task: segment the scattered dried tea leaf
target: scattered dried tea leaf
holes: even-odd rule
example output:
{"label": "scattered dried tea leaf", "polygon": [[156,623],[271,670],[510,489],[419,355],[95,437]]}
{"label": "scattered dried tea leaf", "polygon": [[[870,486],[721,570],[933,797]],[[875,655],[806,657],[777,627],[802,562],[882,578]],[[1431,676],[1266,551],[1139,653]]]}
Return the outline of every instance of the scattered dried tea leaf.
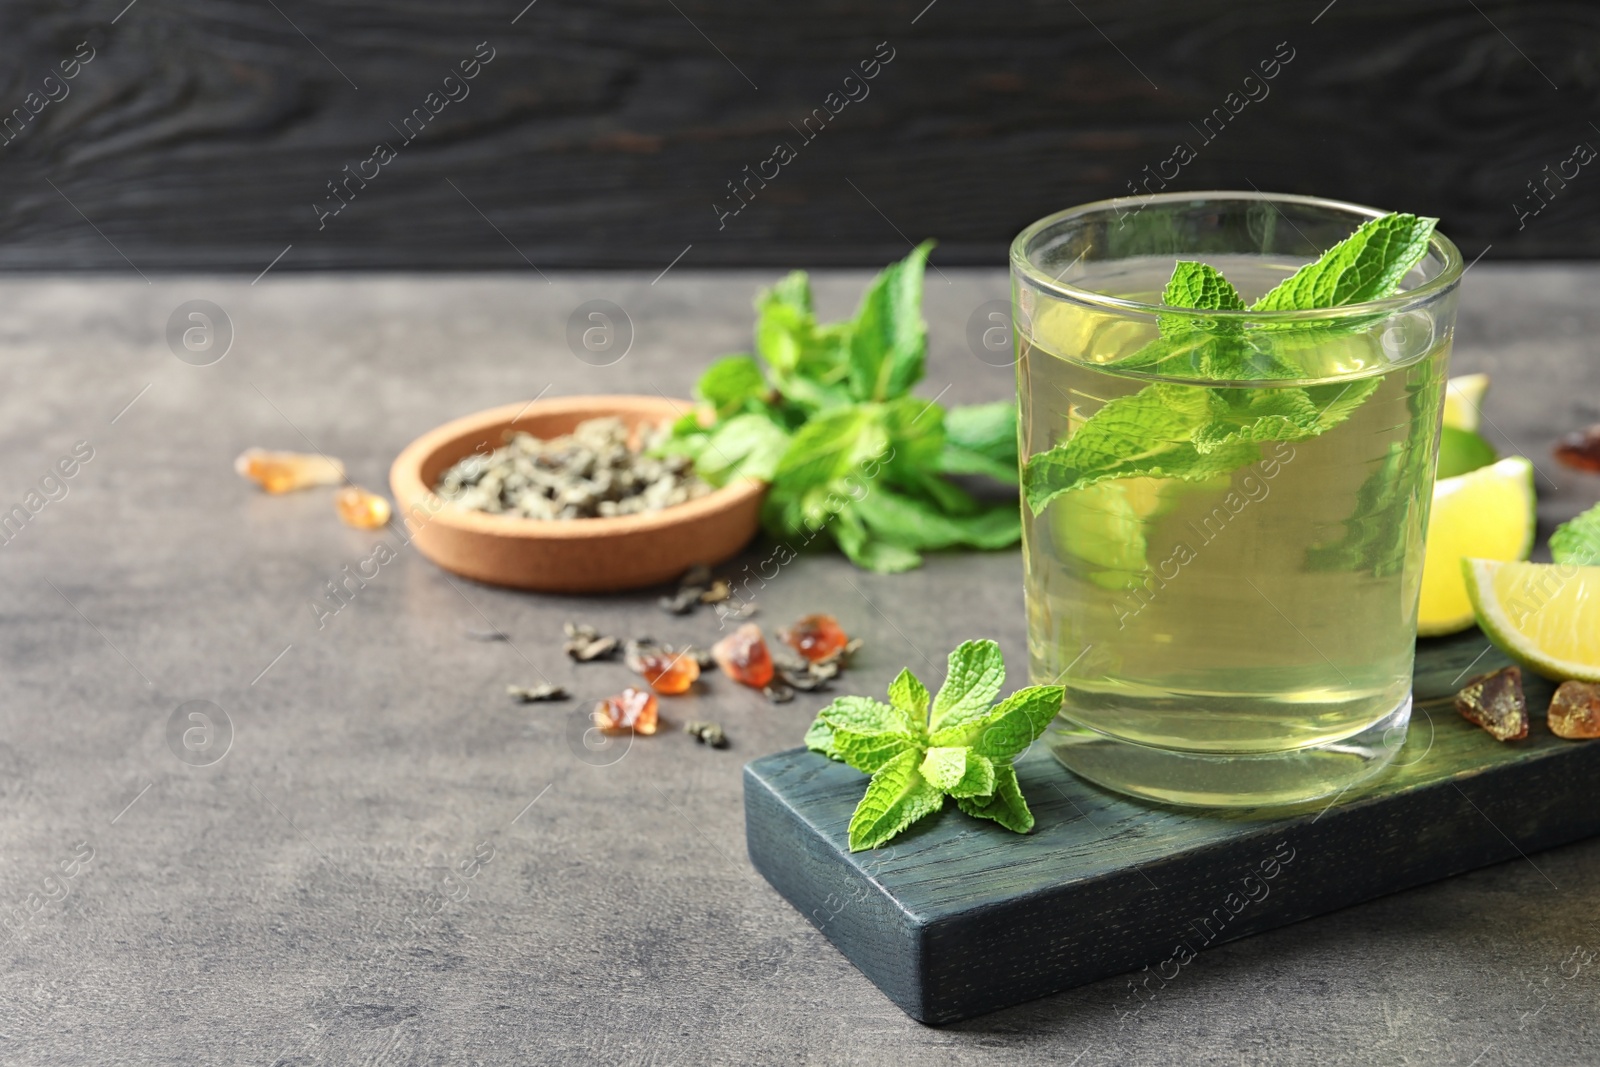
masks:
{"label": "scattered dried tea leaf", "polygon": [[833,615],[820,613],[805,616],[789,627],[780,632],[780,638],[808,661],[825,660],[843,651],[850,639]]}
{"label": "scattered dried tea leaf", "polygon": [[713,581],[710,587],[703,591],[698,597],[701,604],[717,604],[726,601],[731,593],[731,584],[725,579],[718,578]]}
{"label": "scattered dried tea leaf", "polygon": [[686,655],[693,657],[699,667],[703,670],[709,669],[715,665],[715,661],[709,648],[703,648],[696,646],[687,646],[681,651]]}
{"label": "scattered dried tea leaf", "polygon": [[825,689],[829,681],[837,675],[839,670],[836,662],[831,661],[826,663],[808,663],[801,667],[779,667],[776,671],[778,678],[796,690],[811,692]]}
{"label": "scattered dried tea leaf", "polygon": [[795,689],[782,679],[775,679],[761,689],[765,696],[774,704],[790,703],[795,697]]}
{"label": "scattered dried tea leaf", "polygon": [[255,481],[268,493],[279,494],[310,487],[339,484],[344,481],[345,471],[341,461],[317,454],[271,451],[258,448],[249,448],[235,459],[236,473]]}
{"label": "scattered dried tea leaf", "polygon": [[705,495],[712,488],[692,473],[690,460],[684,456],[655,457],[629,446],[629,428],[617,417],[584,420],[571,434],[543,440],[521,432],[510,433],[504,446],[489,453],[475,452],[443,472],[435,490],[441,498],[460,508],[542,520],[561,520],[649,513]]}
{"label": "scattered dried tea leaf", "polygon": [[1522,740],[1528,735],[1529,723],[1520,667],[1510,666],[1494,672],[1473,678],[1456,694],[1454,702],[1458,712],[1469,721],[1479,726],[1499,741]]}
{"label": "scattered dried tea leaf", "polygon": [[1552,449],[1554,456],[1563,464],[1577,470],[1593,473],[1600,473],[1600,422],[1585,429],[1568,435],[1559,441]]}
{"label": "scattered dried tea leaf", "polygon": [[728,747],[728,741],[721,726],[713,722],[697,721],[691,721],[685,727],[685,732],[695,737],[697,741],[712,748],[721,749]]}
{"label": "scattered dried tea leaf", "polygon": [[755,688],[764,688],[773,680],[774,668],[772,658],[759,626],[748,622],[714,644],[710,650],[714,660],[722,671],[737,682]]}
{"label": "scattered dried tea leaf", "polygon": [[592,714],[592,721],[604,733],[623,733],[631,731],[647,735],[655,734],[658,724],[658,706],[656,697],[648,691],[630,687],[621,692],[597,703]]}
{"label": "scattered dried tea leaf", "polygon": [[353,485],[342,487],[335,495],[334,500],[337,515],[347,525],[361,529],[372,529],[384,526],[389,522],[392,512],[390,502],[384,497]]}
{"label": "scattered dried tea leaf", "polygon": [[679,615],[689,614],[702,602],[702,598],[709,590],[712,584],[711,570],[706,564],[695,564],[680,579],[678,589],[672,594],[660,597],[658,601],[659,606],[670,614]]}
{"label": "scattered dried tea leaf", "polygon": [[628,667],[641,675],[656,692],[666,695],[677,695],[687,692],[699,677],[701,668],[697,659],[688,650],[675,651],[669,646],[662,646],[643,641],[629,641],[626,648],[625,662]]}
{"label": "scattered dried tea leaf", "polygon": [[741,599],[735,604],[730,606],[727,602],[719,603],[714,607],[720,621],[741,621],[749,618],[758,613],[758,607],[756,601],[752,599]]}
{"label": "scattered dried tea leaf", "polygon": [[614,657],[621,647],[621,640],[613,636],[603,636],[593,626],[568,622],[563,626],[568,639],[563,645],[563,649],[574,661],[587,662]]}
{"label": "scattered dried tea leaf", "polygon": [[844,646],[832,654],[816,662],[824,664],[835,664],[839,670],[849,666],[854,656],[864,644],[863,638],[852,638]]}
{"label": "scattered dried tea leaf", "polygon": [[570,693],[565,687],[546,682],[530,686],[507,685],[508,695],[522,703],[564,700],[570,698]]}
{"label": "scattered dried tea leaf", "polygon": [[1561,683],[1555,692],[1547,714],[1551,731],[1559,737],[1570,739],[1586,739],[1600,737],[1600,685],[1573,680]]}

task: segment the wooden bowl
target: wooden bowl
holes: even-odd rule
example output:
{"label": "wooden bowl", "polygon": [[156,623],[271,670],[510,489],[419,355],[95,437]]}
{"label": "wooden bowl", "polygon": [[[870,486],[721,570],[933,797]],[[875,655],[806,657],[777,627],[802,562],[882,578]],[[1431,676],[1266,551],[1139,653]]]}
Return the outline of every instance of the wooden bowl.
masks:
{"label": "wooden bowl", "polygon": [[478,448],[500,448],[507,430],[515,429],[543,439],[569,433],[584,419],[616,415],[632,430],[669,421],[692,405],[655,396],[580,396],[506,405],[449,422],[417,438],[394,460],[389,477],[399,516],[420,553],[446,570],[484,583],[546,592],[587,593],[629,590],[674,580],[696,563],[715,564],[732,557],[756,535],[766,484],[755,480],[739,481],[682,504],[645,514],[568,520],[537,520],[458,509],[431,492],[443,471]]}

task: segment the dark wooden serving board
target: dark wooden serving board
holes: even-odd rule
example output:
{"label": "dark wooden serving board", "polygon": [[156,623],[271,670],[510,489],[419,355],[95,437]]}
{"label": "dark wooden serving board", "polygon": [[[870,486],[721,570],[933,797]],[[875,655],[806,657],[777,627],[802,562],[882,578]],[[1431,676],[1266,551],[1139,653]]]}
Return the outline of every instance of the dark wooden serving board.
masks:
{"label": "dark wooden serving board", "polygon": [[1456,715],[1450,697],[1468,675],[1503,666],[1507,661],[1475,630],[1457,637],[1419,642],[1413,716],[1406,745],[1381,778],[1340,798],[1294,811],[1215,813],[1161,807],[1106,792],[1066,772],[1039,745],[1017,765],[1037,826],[1031,834],[1018,837],[946,807],[882,849],[851,855],[846,846],[846,824],[866,785],[862,774],[799,748],[756,760],[745,768],[746,840],[754,866],[896,1004],[922,1023],[950,1022],[1133,970],[1130,1011],[1205,948],[1375,897],[1600,832],[1600,806],[1591,801],[1600,766],[1600,743],[1563,741],[1550,734],[1542,718],[1553,687],[1541,678],[1525,678],[1535,720],[1527,740],[1502,745]]}

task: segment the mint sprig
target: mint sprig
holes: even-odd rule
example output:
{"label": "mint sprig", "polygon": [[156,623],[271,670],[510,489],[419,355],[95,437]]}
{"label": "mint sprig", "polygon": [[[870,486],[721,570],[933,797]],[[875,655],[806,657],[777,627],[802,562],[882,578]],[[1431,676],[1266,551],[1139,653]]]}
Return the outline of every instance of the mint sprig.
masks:
{"label": "mint sprig", "polygon": [[[1156,383],[1107,403],[1063,442],[1030,458],[1023,473],[1024,497],[1036,515],[1058,496],[1111,479],[1145,477],[1201,481],[1258,461],[1261,443],[1314,438],[1344,421],[1379,387],[1381,374],[1340,384],[1230,389]],[[1295,351],[1325,343],[1339,324],[1322,323],[1249,326],[1235,317],[1164,313],[1157,316],[1158,339],[1107,368],[1164,373],[1222,381],[1304,377],[1293,358]],[[1253,311],[1327,308],[1389,296],[1425,253],[1437,219],[1392,213],[1362,224],[1354,233],[1274,287],[1248,308]],[[1202,311],[1245,311],[1243,298],[1218,270],[1206,264],[1179,260],[1163,293],[1164,306]]]}
{"label": "mint sprig", "polygon": [[1017,484],[1017,405],[1012,401],[949,409],[909,394],[923,375],[927,338],[921,311],[924,268],[932,243],[927,241],[902,260],[887,267],[867,286],[853,319],[829,324],[817,321],[807,274],[795,271],[756,298],[755,353],[727,356],[707,369],[696,388],[703,407],[679,419],[660,451],[690,455],[700,476],[715,486],[748,477],[772,483],[763,511],[763,525],[774,536],[796,545],[811,543],[824,530],[857,566],[884,573],[918,567],[924,551],[951,548],[1002,548],[1020,538],[1020,511],[1014,502],[982,503],[950,479],[949,475],[982,475]]}
{"label": "mint sprig", "polygon": [[969,816],[992,820],[1018,833],[1027,833],[1035,822],[1020,791],[1012,761],[1042,733],[1059,711],[1064,695],[1063,686],[1033,686],[1018,691],[995,705],[1006,675],[1002,655],[995,641],[966,641],[949,654],[946,680],[935,696],[907,668],[889,685],[889,704],[858,696],[840,697],[820,712],[805,736],[807,747],[873,776],[849,823],[849,848],[856,852],[881,846],[919,819],[942,809],[947,795]]}

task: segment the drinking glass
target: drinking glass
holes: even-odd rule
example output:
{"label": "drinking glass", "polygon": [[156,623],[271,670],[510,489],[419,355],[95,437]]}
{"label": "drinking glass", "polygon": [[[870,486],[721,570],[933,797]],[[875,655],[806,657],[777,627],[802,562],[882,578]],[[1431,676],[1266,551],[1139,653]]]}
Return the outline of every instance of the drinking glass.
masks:
{"label": "drinking glass", "polygon": [[1335,794],[1382,770],[1403,742],[1409,717],[1419,589],[1461,264],[1456,246],[1438,233],[1393,297],[1323,310],[1203,311],[1163,306],[1162,293],[1177,260],[1197,260],[1217,267],[1249,303],[1382,211],[1310,197],[1240,192],[1159,194],[1088,204],[1041,219],[1014,239],[1011,258],[1024,483],[1024,549],[1032,681],[1065,685],[1065,704],[1048,740],[1056,757],[1072,771],[1109,788],[1165,803],[1232,807],[1288,804]]}

